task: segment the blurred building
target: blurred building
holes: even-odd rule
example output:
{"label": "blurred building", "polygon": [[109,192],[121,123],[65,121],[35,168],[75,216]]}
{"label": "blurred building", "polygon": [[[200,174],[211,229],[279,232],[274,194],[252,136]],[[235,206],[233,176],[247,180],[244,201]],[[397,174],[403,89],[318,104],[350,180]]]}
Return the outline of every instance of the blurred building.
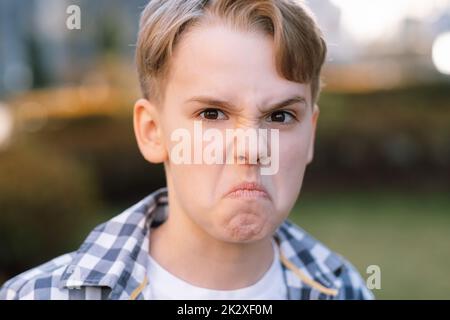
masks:
{"label": "blurred building", "polygon": [[[101,62],[105,54],[112,53],[131,61],[133,54],[139,15],[148,0],[98,0],[94,1],[82,0],[1,0],[0,8],[0,96],[33,88],[81,82],[83,75]],[[428,7],[433,8],[423,15],[410,15],[399,12],[397,28],[391,30],[380,38],[362,43],[357,41],[344,26],[343,19],[348,19],[349,15],[343,16],[343,9],[349,9],[349,2],[338,0],[309,0],[307,3],[315,15],[324,32],[329,48],[327,76],[330,88],[340,83],[343,90],[355,84],[369,88],[390,87],[396,86],[406,81],[431,81],[439,75],[433,66],[430,56],[431,48],[434,38],[439,34],[450,29],[450,1],[430,1]],[[67,7],[75,4],[81,8],[81,30],[70,30],[66,29]],[[344,70],[348,76],[344,82],[334,76]]]}
{"label": "blurred building", "polygon": [[[145,0],[122,1],[118,0],[100,0],[96,1],[80,0],[1,0],[0,5],[0,75],[0,95],[21,91],[31,88],[70,82],[79,79],[83,72],[90,69],[101,57],[105,52],[111,51],[129,58],[133,52],[133,46],[136,36],[139,14],[146,2]],[[68,5],[78,5],[81,10],[81,30],[68,30],[66,26],[66,20],[69,16],[66,12]]]}

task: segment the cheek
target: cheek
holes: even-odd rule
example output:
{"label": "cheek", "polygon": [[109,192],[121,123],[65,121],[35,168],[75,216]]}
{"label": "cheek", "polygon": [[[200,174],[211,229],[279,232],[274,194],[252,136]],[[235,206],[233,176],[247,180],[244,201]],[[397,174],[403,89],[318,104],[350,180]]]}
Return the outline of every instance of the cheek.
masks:
{"label": "cheek", "polygon": [[307,155],[309,140],[309,136],[298,132],[294,134],[289,133],[284,136],[280,136],[280,156],[279,171],[273,178],[277,201],[276,206],[281,211],[290,211],[298,196],[301,188],[307,161]]}
{"label": "cheek", "polygon": [[181,165],[171,163],[171,175],[175,184],[179,187],[176,188],[182,188],[184,194],[188,194],[190,199],[197,199],[190,202],[199,202],[206,207],[214,201],[214,194],[220,171],[218,169],[216,165]]}
{"label": "cheek", "polygon": [[207,196],[211,191],[214,185],[216,179],[214,169],[213,171],[213,166],[199,165],[190,165],[178,164],[170,163],[173,180],[179,185],[183,185],[186,191],[192,194]]}
{"label": "cheek", "polygon": [[293,132],[280,135],[280,148],[279,152],[280,166],[280,171],[283,171],[285,175],[288,173],[293,174],[294,171],[298,176],[298,173],[303,172],[304,168],[306,165],[309,146],[310,134],[309,130],[297,130]]}

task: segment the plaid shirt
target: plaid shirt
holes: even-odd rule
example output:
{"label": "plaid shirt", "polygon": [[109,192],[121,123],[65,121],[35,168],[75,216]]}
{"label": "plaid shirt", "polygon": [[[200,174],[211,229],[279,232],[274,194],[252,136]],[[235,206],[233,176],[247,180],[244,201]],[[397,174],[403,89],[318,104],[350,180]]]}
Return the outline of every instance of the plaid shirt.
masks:
{"label": "plaid shirt", "polygon": [[[152,299],[149,281],[147,280],[148,243],[150,227],[155,227],[164,222],[166,216],[167,190],[163,188],[153,193],[119,215],[95,228],[77,251],[60,256],[42,265],[21,274],[6,282],[0,290],[0,299]],[[284,277],[289,299],[374,299],[372,293],[366,288],[365,283],[354,267],[342,257],[331,251],[300,228],[286,220],[277,230],[274,236],[280,248],[280,255]]]}

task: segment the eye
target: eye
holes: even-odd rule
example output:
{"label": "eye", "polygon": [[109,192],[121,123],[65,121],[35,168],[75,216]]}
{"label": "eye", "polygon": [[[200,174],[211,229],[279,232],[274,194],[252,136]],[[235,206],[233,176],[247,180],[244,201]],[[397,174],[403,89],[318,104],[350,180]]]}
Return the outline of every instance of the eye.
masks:
{"label": "eye", "polygon": [[268,120],[270,122],[289,123],[293,121],[295,118],[292,114],[292,113],[285,111],[275,111],[269,115]]}
{"label": "eye", "polygon": [[199,113],[199,116],[204,119],[207,120],[226,120],[227,118],[225,114],[221,110],[213,108],[208,108]]}

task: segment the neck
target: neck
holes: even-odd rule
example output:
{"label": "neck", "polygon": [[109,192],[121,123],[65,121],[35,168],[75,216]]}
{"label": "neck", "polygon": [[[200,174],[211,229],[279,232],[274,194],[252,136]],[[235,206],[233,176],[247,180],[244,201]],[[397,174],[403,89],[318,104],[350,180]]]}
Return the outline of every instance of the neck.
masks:
{"label": "neck", "polygon": [[272,246],[270,237],[251,243],[235,243],[222,241],[214,238],[198,226],[185,214],[177,207],[175,199],[171,199],[169,194],[169,215],[165,223],[150,232],[150,254],[161,266],[177,277],[193,285],[206,288],[220,290],[232,290],[249,286],[257,282],[269,268],[274,258]]}

